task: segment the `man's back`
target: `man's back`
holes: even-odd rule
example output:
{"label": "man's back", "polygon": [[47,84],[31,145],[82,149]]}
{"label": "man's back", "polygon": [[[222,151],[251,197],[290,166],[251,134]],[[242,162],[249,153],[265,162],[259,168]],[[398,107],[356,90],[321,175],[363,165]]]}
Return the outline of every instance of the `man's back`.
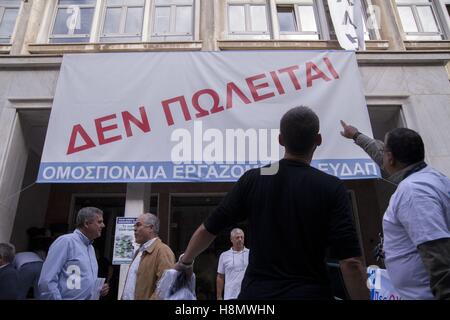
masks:
{"label": "man's back", "polygon": [[0,268],[0,300],[15,300],[19,298],[18,274],[16,270],[11,263],[7,265]]}
{"label": "man's back", "polygon": [[357,237],[352,221],[347,193],[341,181],[301,162],[283,159],[280,164],[277,175],[261,175],[259,170],[251,170],[244,175],[216,211],[205,223],[206,230],[214,233],[225,225],[249,218],[250,250],[249,265],[242,285],[241,298],[324,298],[331,297],[325,262],[328,247],[331,247],[330,255],[337,259],[342,259],[359,256],[361,254]]}

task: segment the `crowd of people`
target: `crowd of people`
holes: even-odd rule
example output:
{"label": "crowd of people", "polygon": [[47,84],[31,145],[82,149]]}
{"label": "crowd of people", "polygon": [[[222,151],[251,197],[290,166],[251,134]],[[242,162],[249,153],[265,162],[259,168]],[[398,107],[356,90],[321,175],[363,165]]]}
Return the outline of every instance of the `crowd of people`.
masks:
{"label": "crowd of people", "polygon": [[[185,251],[177,261],[173,252],[158,236],[160,219],[151,213],[143,213],[138,217],[134,227],[136,241],[140,246],[134,255],[127,274],[121,299],[126,300],[159,299],[155,289],[165,270],[174,269],[191,278],[195,258],[209,247],[219,233],[248,219],[248,232],[252,235],[247,249],[244,245],[244,232],[236,227],[230,233],[231,249],[221,254],[218,263],[216,282],[216,299],[306,299],[321,300],[334,299],[326,264],[327,258],[338,261],[347,293],[351,299],[369,299],[366,268],[353,220],[345,186],[342,181],[311,166],[314,153],[322,143],[319,118],[309,107],[292,108],[281,118],[279,142],[285,149],[285,156],[280,160],[276,174],[262,174],[260,169],[251,169],[244,174],[215,210],[195,231]],[[375,140],[360,132],[353,126],[341,121],[343,138],[351,139],[359,146],[389,175],[389,179],[397,188],[383,217],[383,246],[386,268],[393,285],[403,299],[450,299],[450,179],[425,163],[425,148],[421,136],[411,129],[397,128],[387,133],[384,142]],[[104,227],[102,210],[87,206],[78,212],[75,232],[58,237],[44,258],[36,253],[18,254],[14,260],[14,246],[0,243],[0,299],[24,298],[30,287],[34,287],[36,299],[89,299],[96,295],[106,295],[110,289],[108,283],[98,286],[98,268],[93,241],[100,236]]]}

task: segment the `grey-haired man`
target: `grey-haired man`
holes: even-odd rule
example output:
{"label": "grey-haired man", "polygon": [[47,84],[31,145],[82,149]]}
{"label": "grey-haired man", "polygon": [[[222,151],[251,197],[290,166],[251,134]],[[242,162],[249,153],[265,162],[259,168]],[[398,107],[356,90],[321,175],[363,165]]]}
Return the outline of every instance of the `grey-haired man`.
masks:
{"label": "grey-haired man", "polygon": [[18,273],[12,264],[15,256],[15,250],[14,246],[8,243],[0,243],[0,300],[14,300],[18,299],[19,293]]}
{"label": "grey-haired man", "polygon": [[239,228],[234,228],[230,233],[230,240],[232,243],[232,247],[220,255],[218,266],[216,282],[217,292],[216,294],[217,300],[223,300],[237,299],[240,292],[242,281],[248,264],[249,254],[249,249],[245,248],[244,243],[245,236],[244,231]]}
{"label": "grey-haired man", "polygon": [[[39,281],[39,288],[41,299],[58,300],[64,299],[69,300],[84,300],[91,299],[98,272],[98,266],[94,249],[92,245],[93,240],[101,236],[101,231],[105,226],[103,220],[103,213],[100,209],[93,207],[86,207],[79,210],[76,221],[77,229],[72,233],[61,236],[54,242],[50,248],[42,269]],[[101,295],[107,295],[109,288],[106,283],[101,290]]]}

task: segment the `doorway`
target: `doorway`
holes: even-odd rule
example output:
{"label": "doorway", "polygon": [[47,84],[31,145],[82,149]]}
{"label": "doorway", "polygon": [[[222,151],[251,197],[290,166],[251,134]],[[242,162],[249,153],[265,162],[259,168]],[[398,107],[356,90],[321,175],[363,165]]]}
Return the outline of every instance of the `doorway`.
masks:
{"label": "doorway", "polygon": [[[192,235],[199,225],[204,222],[224,198],[225,194],[206,194],[174,194],[170,195],[170,246],[177,257],[185,250]],[[220,233],[212,244],[202,253],[197,257],[194,266],[194,272],[196,276],[196,294],[198,300],[216,300],[216,283],[217,267],[220,254],[225,251],[230,249],[231,245],[230,238],[230,231],[236,227],[242,228],[245,234],[247,243],[250,235],[247,235],[247,222],[228,228]]]}

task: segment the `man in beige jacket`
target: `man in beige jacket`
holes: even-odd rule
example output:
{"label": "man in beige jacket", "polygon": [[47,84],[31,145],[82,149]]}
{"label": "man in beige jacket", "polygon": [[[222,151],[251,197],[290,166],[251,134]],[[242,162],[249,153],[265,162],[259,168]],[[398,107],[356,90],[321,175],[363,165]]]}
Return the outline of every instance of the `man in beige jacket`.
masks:
{"label": "man in beige jacket", "polygon": [[135,241],[141,246],[135,254],[129,269],[125,283],[124,290],[122,296],[122,300],[136,300],[157,299],[155,292],[157,282],[161,277],[165,270],[173,267],[175,260],[174,254],[170,248],[160,240],[158,236],[159,228],[159,219],[154,215],[150,213],[144,213],[138,217],[134,227],[135,237]]}

